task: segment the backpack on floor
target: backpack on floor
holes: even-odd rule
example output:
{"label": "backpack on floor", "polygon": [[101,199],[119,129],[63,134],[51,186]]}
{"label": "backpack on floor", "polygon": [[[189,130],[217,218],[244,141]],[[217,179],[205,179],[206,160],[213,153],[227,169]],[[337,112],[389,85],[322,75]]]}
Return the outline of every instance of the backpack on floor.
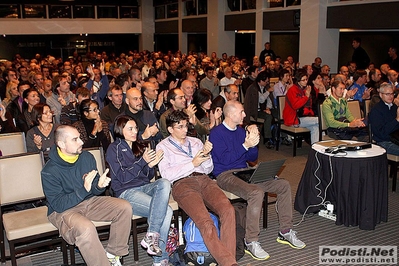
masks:
{"label": "backpack on floor", "polygon": [[[208,250],[204,242],[200,232],[191,218],[188,218],[184,224],[183,228],[183,232],[185,237],[186,245],[184,256],[187,264],[190,262],[197,266],[208,265],[217,262],[212,256]],[[220,238],[220,234],[219,223],[218,218],[214,214],[208,213],[213,221],[216,228],[218,237]]]}

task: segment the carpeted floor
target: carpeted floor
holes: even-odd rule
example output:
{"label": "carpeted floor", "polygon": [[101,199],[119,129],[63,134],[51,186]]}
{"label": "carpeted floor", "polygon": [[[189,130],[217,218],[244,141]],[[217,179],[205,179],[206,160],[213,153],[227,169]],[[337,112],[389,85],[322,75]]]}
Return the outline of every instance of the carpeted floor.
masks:
{"label": "carpeted floor", "polygon": [[[389,202],[389,222],[378,224],[375,230],[371,231],[360,230],[356,227],[336,226],[333,221],[315,215],[311,217],[307,217],[302,223],[294,228],[298,233],[298,237],[307,244],[306,248],[299,250],[292,249],[287,245],[283,245],[276,242],[278,230],[278,223],[276,211],[274,205],[269,205],[268,212],[269,216],[267,230],[262,230],[260,234],[260,242],[265,250],[272,256],[266,261],[257,261],[246,255],[239,261],[239,265],[249,266],[262,265],[291,265],[295,266],[310,265],[318,265],[319,251],[319,246],[326,245],[358,245],[362,246],[393,245],[397,246],[399,243],[398,237],[399,223],[399,194],[391,192],[392,181],[389,180],[388,194]],[[297,157],[292,157],[292,147],[282,146],[280,151],[268,150],[262,145],[260,149],[259,161],[286,158],[285,168],[280,176],[290,181],[292,188],[293,200],[300,179],[307,160],[307,155],[309,151],[310,147],[304,143],[303,147],[297,150]],[[18,259],[18,265],[21,266],[41,265],[45,266],[62,264],[62,254],[58,251],[51,251],[25,257]],[[132,243],[130,243],[130,255],[124,258],[124,265],[144,265],[142,266],[152,265],[152,259],[146,255],[145,250],[139,248],[139,262],[134,262],[133,258]],[[298,212],[294,211],[294,223],[298,223],[302,217]],[[82,262],[81,256],[77,255],[76,258],[78,262]],[[140,241],[143,235],[143,233],[139,237]],[[269,199],[273,202],[273,197]],[[11,265],[8,260],[7,265]]]}

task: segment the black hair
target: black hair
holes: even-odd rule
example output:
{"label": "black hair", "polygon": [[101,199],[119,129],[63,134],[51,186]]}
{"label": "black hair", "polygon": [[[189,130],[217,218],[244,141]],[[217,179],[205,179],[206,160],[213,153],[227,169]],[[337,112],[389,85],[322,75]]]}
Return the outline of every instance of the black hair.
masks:
{"label": "black hair", "polygon": [[[134,121],[137,127],[137,121],[133,118],[129,116],[125,115],[121,115],[116,118],[113,131],[116,138],[125,139],[124,135],[123,134],[123,130],[126,125],[129,121]],[[140,140],[136,140],[136,141],[132,143],[132,151],[136,158],[137,157],[141,157],[148,146],[148,142],[146,141]]]}
{"label": "black hair", "polygon": [[197,89],[193,95],[193,101],[192,101],[195,105],[197,110],[195,114],[196,116],[199,120],[205,117],[207,111],[203,110],[201,106],[210,100],[212,101],[212,94],[208,89],[204,88],[198,90]]}
{"label": "black hair", "polygon": [[174,110],[166,117],[166,124],[167,128],[169,127],[173,127],[173,125],[180,123],[180,122],[185,120],[188,124],[189,118],[188,116],[184,111]]}

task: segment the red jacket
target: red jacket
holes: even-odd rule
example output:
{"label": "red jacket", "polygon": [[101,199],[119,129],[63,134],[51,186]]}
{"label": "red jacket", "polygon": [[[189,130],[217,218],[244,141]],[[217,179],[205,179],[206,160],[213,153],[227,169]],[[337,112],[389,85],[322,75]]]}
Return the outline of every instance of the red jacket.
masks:
{"label": "red jacket", "polygon": [[286,95],[286,99],[285,106],[283,112],[283,114],[284,124],[288,126],[297,125],[299,124],[299,120],[297,114],[297,110],[304,106],[307,103],[309,99],[305,94],[305,90],[302,90],[298,85],[294,84],[289,89]]}

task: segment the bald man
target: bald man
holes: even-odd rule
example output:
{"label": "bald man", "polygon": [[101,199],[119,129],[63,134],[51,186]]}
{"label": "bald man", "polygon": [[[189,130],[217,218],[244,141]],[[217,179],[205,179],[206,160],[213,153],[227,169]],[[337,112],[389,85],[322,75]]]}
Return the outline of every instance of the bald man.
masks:
{"label": "bald man", "polygon": [[213,148],[211,152],[214,166],[213,173],[216,177],[218,185],[224,190],[228,191],[246,200],[248,204],[246,215],[246,231],[245,235],[246,253],[258,260],[266,260],[271,256],[262,248],[259,242],[259,238],[260,230],[259,223],[263,200],[265,191],[277,194],[278,210],[278,216],[280,224],[280,230],[278,234],[277,242],[288,245],[296,249],[301,249],[305,247],[305,243],[298,239],[295,231],[292,230],[292,209],[291,188],[289,182],[283,179],[275,179],[256,184],[250,184],[240,179],[233,174],[234,171],[242,170],[247,168],[247,161],[256,161],[258,157],[259,132],[255,124],[250,126],[245,130],[241,126],[246,115],[242,104],[237,101],[228,101],[225,105],[223,110],[225,118],[223,123],[212,129],[208,140],[213,144]]}
{"label": "bald man", "polygon": [[159,87],[154,84],[155,83],[150,82],[146,82],[142,85],[141,90],[143,98],[143,108],[144,110],[148,110],[152,112],[158,121],[159,121],[160,116],[166,111],[166,108],[163,102],[166,95],[168,91],[163,91],[159,93]]}
{"label": "bald man", "polygon": [[159,127],[158,122],[155,116],[151,111],[147,110],[143,110],[143,99],[141,91],[136,88],[132,88],[127,91],[126,96],[126,100],[127,108],[125,114],[135,119],[137,123],[139,130],[138,135],[139,139],[150,141],[154,146],[162,139],[162,135],[159,131]]}

